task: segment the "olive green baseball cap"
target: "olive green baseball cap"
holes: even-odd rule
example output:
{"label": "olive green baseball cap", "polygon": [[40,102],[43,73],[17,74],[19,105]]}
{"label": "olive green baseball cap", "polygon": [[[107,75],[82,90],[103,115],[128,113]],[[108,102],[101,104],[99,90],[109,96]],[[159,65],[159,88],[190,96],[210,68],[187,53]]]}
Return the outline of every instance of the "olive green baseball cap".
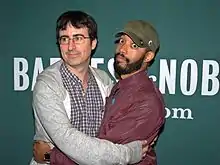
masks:
{"label": "olive green baseball cap", "polygon": [[144,48],[146,47],[150,49],[151,51],[156,52],[160,45],[159,37],[157,32],[153,26],[150,23],[143,20],[132,20],[127,23],[122,31],[120,31],[114,36],[119,37],[124,34],[128,35],[133,41],[133,42],[139,46],[139,47]]}

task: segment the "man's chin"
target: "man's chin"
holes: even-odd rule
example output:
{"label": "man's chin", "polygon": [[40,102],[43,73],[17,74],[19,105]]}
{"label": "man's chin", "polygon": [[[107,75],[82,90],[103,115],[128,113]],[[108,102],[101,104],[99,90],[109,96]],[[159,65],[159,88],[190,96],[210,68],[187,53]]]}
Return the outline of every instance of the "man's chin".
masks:
{"label": "man's chin", "polygon": [[125,62],[118,62],[117,65],[117,67],[124,70],[127,66],[127,63]]}

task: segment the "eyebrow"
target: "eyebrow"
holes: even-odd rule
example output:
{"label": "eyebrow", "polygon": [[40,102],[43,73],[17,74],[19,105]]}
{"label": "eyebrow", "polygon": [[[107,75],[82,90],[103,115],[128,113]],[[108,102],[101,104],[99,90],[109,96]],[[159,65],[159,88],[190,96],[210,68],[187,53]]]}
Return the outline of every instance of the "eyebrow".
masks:
{"label": "eyebrow", "polygon": [[[76,34],[72,35],[72,37],[81,36],[85,36],[82,34]],[[67,35],[62,35],[59,37],[70,37]]]}

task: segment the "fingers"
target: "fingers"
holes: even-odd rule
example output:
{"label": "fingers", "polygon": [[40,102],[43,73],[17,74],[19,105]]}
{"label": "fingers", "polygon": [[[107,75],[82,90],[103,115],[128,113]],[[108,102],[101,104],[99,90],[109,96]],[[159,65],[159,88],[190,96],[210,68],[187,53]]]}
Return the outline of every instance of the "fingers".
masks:
{"label": "fingers", "polygon": [[141,140],[142,147],[146,146],[147,144],[147,140],[143,140],[142,142]]}
{"label": "fingers", "polygon": [[151,146],[153,146],[156,142],[158,138],[158,137],[157,135],[151,143]]}
{"label": "fingers", "polygon": [[143,159],[146,155],[147,150],[148,152],[148,148],[149,146],[147,144],[147,140],[143,140],[142,142],[141,140],[142,148],[142,157]]}
{"label": "fingers", "polygon": [[50,148],[49,143],[42,141],[34,141],[33,146],[33,155],[36,162],[40,163],[44,162],[44,155],[46,152],[50,151]]}
{"label": "fingers", "polygon": [[142,158],[144,158],[145,157],[147,152],[148,152],[149,148],[153,146],[157,140],[158,138],[158,137],[157,135],[149,145],[147,141],[148,140],[145,140],[141,141],[142,147]]}
{"label": "fingers", "polygon": [[36,143],[34,141],[33,146],[33,155],[36,155]]}
{"label": "fingers", "polygon": [[146,153],[148,150],[149,146],[148,145],[142,148],[142,153],[145,154],[146,154]]}
{"label": "fingers", "polygon": [[142,149],[142,159],[145,157],[148,150],[149,145],[148,147],[148,145],[146,146]]}

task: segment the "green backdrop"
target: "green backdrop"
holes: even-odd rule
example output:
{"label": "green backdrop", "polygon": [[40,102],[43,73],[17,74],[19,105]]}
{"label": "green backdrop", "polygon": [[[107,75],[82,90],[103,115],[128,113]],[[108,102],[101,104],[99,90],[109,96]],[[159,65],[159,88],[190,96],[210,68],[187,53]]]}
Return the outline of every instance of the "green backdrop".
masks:
{"label": "green backdrop", "polygon": [[219,48],[220,28],[220,1],[216,0],[157,0],[115,1],[95,0],[91,1],[73,0],[50,0],[45,1],[41,0],[36,1],[24,0],[17,1],[5,0],[1,0],[0,11],[0,32],[1,36],[0,47],[1,54],[0,67],[1,80],[0,85],[1,90],[0,123],[0,164],[13,164],[26,165],[30,161],[32,154],[32,140],[34,131],[31,102],[32,94],[32,90],[37,74],[41,71],[59,56],[55,42],[55,22],[58,16],[63,12],[70,9],[79,9],[87,12],[94,16],[99,26],[99,46],[93,60],[93,65],[106,70],[111,76],[111,67],[114,48],[114,39],[113,35],[122,28],[127,21],[133,19],[145,19],[153,23],[158,30],[161,41],[161,47],[155,63],[150,69],[150,74],[157,84],[164,96],[166,102],[167,120],[166,126],[157,146],[158,159],[159,165],[216,165],[220,164],[220,129],[218,128],[220,115],[219,74],[220,52]]}

